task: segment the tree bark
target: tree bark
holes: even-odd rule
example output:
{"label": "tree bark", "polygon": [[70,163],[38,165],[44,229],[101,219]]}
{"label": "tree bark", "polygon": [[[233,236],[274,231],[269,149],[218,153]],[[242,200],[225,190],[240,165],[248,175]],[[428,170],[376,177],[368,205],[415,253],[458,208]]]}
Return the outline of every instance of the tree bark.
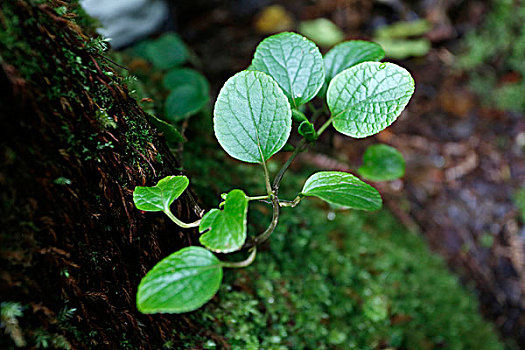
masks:
{"label": "tree bark", "polygon": [[[31,346],[38,334],[47,333],[53,342],[61,336],[74,348],[122,349],[129,345],[143,349],[160,349],[168,341],[177,348],[182,346],[177,334],[206,333],[191,326],[190,318],[182,316],[141,315],[135,307],[135,294],[139,281],[150,268],[162,258],[183,246],[190,244],[195,231],[179,229],[158,213],[143,213],[133,208],[132,191],[136,185],[152,185],[164,175],[178,175],[176,160],[148,122],[144,113],[129,95],[122,79],[118,77],[90,39],[80,28],[87,20],[79,6],[59,1],[10,0],[0,3],[0,113],[2,121],[0,147],[1,224],[0,245],[0,300],[18,302],[25,306],[24,316],[19,319],[25,341]],[[198,208],[186,194],[172,208],[182,220],[197,220]],[[0,347],[8,346],[12,342],[3,335]],[[70,310],[70,318],[63,310]]]}

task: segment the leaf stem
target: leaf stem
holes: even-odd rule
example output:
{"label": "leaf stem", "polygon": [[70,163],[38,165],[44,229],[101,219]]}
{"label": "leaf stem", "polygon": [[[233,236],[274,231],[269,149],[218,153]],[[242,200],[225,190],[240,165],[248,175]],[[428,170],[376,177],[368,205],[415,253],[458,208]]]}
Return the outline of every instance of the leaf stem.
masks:
{"label": "leaf stem", "polygon": [[303,197],[300,195],[298,195],[293,201],[283,200],[279,200],[279,203],[280,207],[293,207],[297,206],[302,199]]}
{"label": "leaf stem", "polygon": [[292,154],[288,159],[283,165],[277,174],[274,180],[273,187],[274,190],[277,195],[278,188],[279,190],[280,183],[284,174],[290,165],[296,157],[302,150],[304,146],[306,143],[306,139],[303,138],[299,143]]}
{"label": "leaf stem", "polygon": [[253,197],[247,196],[247,198],[249,201],[262,200],[268,199],[272,196],[268,195],[263,195],[259,196],[255,196]]}
{"label": "leaf stem", "polygon": [[265,180],[266,188],[267,192],[269,196],[273,195],[272,187],[271,186],[270,181],[270,177],[268,169],[266,163],[266,161],[265,160],[262,164],[264,171]]}
{"label": "leaf stem", "polygon": [[271,223],[270,224],[264,232],[254,238],[254,245],[258,245],[262,243],[268,239],[275,229],[278,223],[279,217],[280,207],[279,202],[277,197],[273,196],[272,199],[273,214]]}
{"label": "leaf stem", "polygon": [[330,117],[320,128],[317,132],[317,135],[320,136],[325,130],[333,121],[334,117],[332,116],[330,116]]}
{"label": "leaf stem", "polygon": [[221,261],[222,266],[228,268],[243,268],[248,266],[254,261],[256,256],[257,248],[254,246],[251,250],[251,252],[247,259],[237,262]]}
{"label": "leaf stem", "polygon": [[173,215],[173,214],[168,207],[167,209],[164,210],[164,213],[176,224],[180,227],[185,228],[189,228],[198,227],[201,221],[201,219],[198,220],[192,223],[185,223],[183,222]]}

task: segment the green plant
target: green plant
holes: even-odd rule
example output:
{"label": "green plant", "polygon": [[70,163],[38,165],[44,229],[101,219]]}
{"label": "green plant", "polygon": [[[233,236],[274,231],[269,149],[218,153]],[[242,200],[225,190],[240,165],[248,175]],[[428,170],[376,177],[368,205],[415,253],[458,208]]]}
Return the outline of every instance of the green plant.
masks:
{"label": "green plant", "polygon": [[[376,189],[350,174],[332,171],[317,172],[308,178],[294,200],[282,200],[278,195],[283,176],[296,156],[310,145],[332,124],[337,131],[355,138],[362,138],[376,134],[394,122],[408,103],[414,91],[414,81],[406,70],[394,64],[375,62],[383,58],[378,44],[359,42],[359,50],[352,44],[335,46],[338,55],[328,52],[324,59],[314,43],[295,33],[282,33],[263,40],[257,48],[250,68],[231,77],[222,88],[215,104],[214,115],[214,132],[221,146],[231,157],[249,163],[259,163],[263,168],[266,194],[249,196],[237,188],[222,196],[223,201],[217,209],[210,210],[199,220],[193,223],[183,223],[171,213],[170,206],[183,192],[190,183],[186,176],[168,176],[152,187],[137,186],[134,192],[134,201],[137,208],[146,211],[161,211],[182,228],[199,227],[201,247],[191,246],[174,253],[161,261],[142,279],[137,292],[137,307],[144,313],[168,312],[179,313],[197,309],[213,297],[221,284],[223,268],[238,268],[247,266],[254,261],[257,247],[268,239],[278,224],[281,207],[295,207],[304,197],[317,197],[336,206],[364,210],[376,210],[382,207],[382,200]],[[266,229],[256,237],[247,237],[247,214],[250,201],[264,201],[272,206],[272,219]],[[291,155],[271,181],[267,160],[286,146],[292,129],[292,121],[296,121],[298,134],[302,136]],[[330,115],[319,128],[315,128],[313,118],[326,109],[317,109],[311,100],[318,95],[325,82],[325,70],[329,71],[326,102]],[[251,254],[244,260],[237,262],[221,261],[213,253],[230,253],[245,249]],[[305,103],[312,110],[312,121],[303,114]]]}

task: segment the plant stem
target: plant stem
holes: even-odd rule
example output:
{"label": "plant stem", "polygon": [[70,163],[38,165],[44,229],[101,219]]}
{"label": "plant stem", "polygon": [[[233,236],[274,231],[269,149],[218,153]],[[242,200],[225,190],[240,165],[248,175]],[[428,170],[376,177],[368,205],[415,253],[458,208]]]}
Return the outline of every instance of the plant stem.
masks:
{"label": "plant stem", "polygon": [[266,230],[259,235],[254,238],[254,245],[258,245],[267,240],[273,232],[275,229],[278,223],[280,207],[277,197],[273,196],[272,199],[273,214],[271,223],[270,224]]}
{"label": "plant stem", "polygon": [[268,195],[264,195],[260,196],[255,196],[253,197],[247,196],[247,199],[250,201],[261,200],[268,199],[272,196]]}
{"label": "plant stem", "polygon": [[297,206],[302,199],[302,195],[298,195],[293,201],[281,200],[279,202],[280,207],[293,207]]}
{"label": "plant stem", "polygon": [[169,208],[168,208],[164,210],[164,212],[174,223],[183,228],[189,228],[198,227],[201,221],[201,219],[198,220],[192,223],[185,223],[183,222],[173,215]]}
{"label": "plant stem", "polygon": [[250,254],[247,259],[237,262],[221,261],[222,266],[228,268],[243,268],[248,266],[255,260],[257,249],[256,247],[253,247]]}
{"label": "plant stem", "polygon": [[318,138],[325,130],[333,121],[334,117],[330,116],[330,117],[320,128],[317,132]]}
{"label": "plant stem", "polygon": [[274,190],[276,194],[280,185],[280,183],[284,174],[290,165],[296,157],[302,150],[303,147],[306,143],[306,139],[303,138],[299,143],[292,154],[288,159],[283,165],[277,174],[274,180],[273,187]]}
{"label": "plant stem", "polygon": [[273,195],[272,187],[271,186],[270,181],[270,177],[268,169],[265,160],[262,164],[264,170],[266,189],[269,196]]}

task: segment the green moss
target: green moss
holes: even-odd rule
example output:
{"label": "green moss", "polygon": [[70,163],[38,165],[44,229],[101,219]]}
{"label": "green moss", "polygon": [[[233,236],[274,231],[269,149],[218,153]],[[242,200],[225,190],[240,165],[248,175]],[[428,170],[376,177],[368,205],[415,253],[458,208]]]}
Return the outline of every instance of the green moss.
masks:
{"label": "green moss", "polygon": [[[150,146],[153,142],[153,136],[150,127],[143,121],[140,122],[129,118],[127,122],[128,129],[125,134],[127,142],[126,145],[126,154],[130,156],[134,166],[138,166],[144,169],[149,169],[149,165],[145,159],[148,153]],[[162,162],[162,157],[160,153],[156,153],[157,161]]]}
{"label": "green moss", "polygon": [[408,349],[503,349],[492,329],[478,314],[476,298],[461,287],[457,279],[448,272],[442,260],[431,254],[420,238],[401,227],[387,211],[371,214],[347,211],[337,213],[333,222],[327,219],[327,211],[318,207],[316,202],[302,203],[295,211],[285,210],[278,230],[272,237],[269,250],[260,253],[253,266],[242,272],[226,271],[226,280],[215,302],[196,316],[204,324],[225,337],[234,349],[375,349],[383,346]]}
{"label": "green moss", "polygon": [[[225,270],[225,281],[214,301],[201,310],[191,314],[193,321],[223,336],[232,349],[368,349],[387,348],[410,349],[475,349],[486,350],[503,348],[492,328],[479,314],[475,295],[461,286],[456,277],[449,273],[442,259],[431,253],[420,236],[410,232],[396,221],[387,210],[373,213],[354,211],[332,211],[317,200],[305,200],[296,208],[283,208],[280,223],[269,242],[269,246],[259,253],[253,265],[245,270]],[[190,127],[185,159],[193,190],[210,206],[217,204],[219,193],[235,188],[243,188],[253,195],[262,193],[262,169],[254,165],[243,165],[226,157],[214,140],[205,135],[206,126],[211,127],[211,119],[200,118]],[[307,169],[301,174],[287,173],[281,192],[283,198],[293,198],[313,169]],[[269,218],[269,208],[259,204],[251,204],[249,214],[250,232],[260,232]],[[205,348],[202,341],[196,340],[190,345]],[[269,168],[278,168],[272,163]]]}

